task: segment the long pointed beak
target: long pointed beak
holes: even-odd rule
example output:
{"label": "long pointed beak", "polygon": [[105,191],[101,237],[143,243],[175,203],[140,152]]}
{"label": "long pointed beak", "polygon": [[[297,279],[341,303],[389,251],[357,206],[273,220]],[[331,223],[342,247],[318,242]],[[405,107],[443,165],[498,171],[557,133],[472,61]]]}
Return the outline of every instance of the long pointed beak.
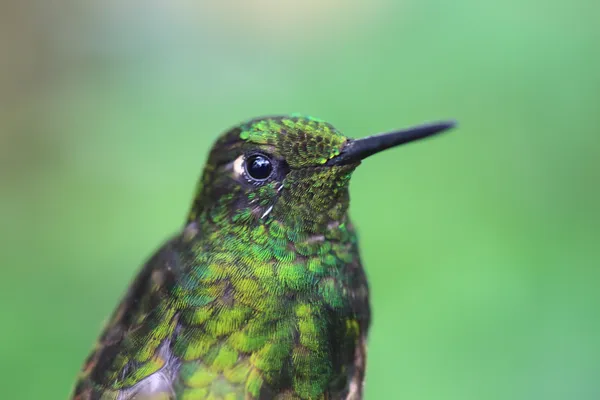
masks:
{"label": "long pointed beak", "polygon": [[403,130],[379,134],[360,139],[350,139],[342,151],[339,155],[329,160],[325,165],[344,165],[362,160],[374,154],[390,148],[421,139],[443,132],[455,126],[457,122],[451,121],[444,121],[435,123],[421,125]]}

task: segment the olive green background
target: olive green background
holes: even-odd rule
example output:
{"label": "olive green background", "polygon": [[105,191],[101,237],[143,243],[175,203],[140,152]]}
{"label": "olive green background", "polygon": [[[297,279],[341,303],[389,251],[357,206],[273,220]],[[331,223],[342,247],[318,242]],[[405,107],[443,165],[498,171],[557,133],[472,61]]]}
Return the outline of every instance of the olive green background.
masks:
{"label": "olive green background", "polygon": [[145,258],[181,226],[209,147],[220,132],[243,119],[265,114],[300,112],[326,119],[352,138],[444,118],[456,118],[461,126],[445,135],[369,158],[355,173],[351,187],[351,213],[360,234],[363,260],[370,278],[374,318],[370,340],[366,399],[467,399],[600,399],[600,50],[600,2],[589,0],[515,0],[488,2],[469,0],[272,1],[264,0],[206,2],[145,0],[92,2],[15,0],[0,2],[0,374],[2,399],[66,399],[80,366],[110,312]]}

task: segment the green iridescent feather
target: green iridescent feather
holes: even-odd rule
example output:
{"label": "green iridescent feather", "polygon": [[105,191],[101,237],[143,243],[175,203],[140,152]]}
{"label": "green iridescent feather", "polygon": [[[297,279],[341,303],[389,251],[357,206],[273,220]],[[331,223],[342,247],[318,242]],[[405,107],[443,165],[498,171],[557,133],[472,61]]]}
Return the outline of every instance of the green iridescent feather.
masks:
{"label": "green iridescent feather", "polygon": [[[367,283],[360,261],[355,233],[348,217],[348,187],[351,175],[358,162],[334,167],[325,163],[340,153],[348,140],[332,126],[315,118],[291,116],[261,118],[244,123],[225,133],[212,149],[184,229],[153,256],[142,270],[111,320],[85,365],[73,394],[73,399],[324,399],[361,398],[365,359],[365,343],[369,322],[369,309]],[[266,154],[274,160],[274,169],[270,178],[261,183],[251,180],[239,163],[252,154]]]}

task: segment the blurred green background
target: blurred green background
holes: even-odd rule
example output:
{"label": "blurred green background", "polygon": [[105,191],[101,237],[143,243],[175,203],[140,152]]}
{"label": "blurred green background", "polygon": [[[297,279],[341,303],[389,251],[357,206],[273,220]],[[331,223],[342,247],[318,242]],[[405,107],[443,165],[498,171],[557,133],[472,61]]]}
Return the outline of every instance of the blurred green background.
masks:
{"label": "blurred green background", "polygon": [[371,281],[374,322],[370,338],[366,399],[600,399],[600,147],[600,2],[589,0],[509,0],[500,2],[423,0],[351,2],[340,0],[204,2],[145,0],[90,1],[0,1],[0,371],[3,399],[66,399],[79,369],[102,326],[140,265],[161,242],[180,228],[209,147],[221,131],[244,119],[265,114],[303,112],[328,120],[353,138],[441,118],[457,118],[461,127],[444,136],[388,152],[365,162],[352,178],[352,216],[360,232],[363,258]]}

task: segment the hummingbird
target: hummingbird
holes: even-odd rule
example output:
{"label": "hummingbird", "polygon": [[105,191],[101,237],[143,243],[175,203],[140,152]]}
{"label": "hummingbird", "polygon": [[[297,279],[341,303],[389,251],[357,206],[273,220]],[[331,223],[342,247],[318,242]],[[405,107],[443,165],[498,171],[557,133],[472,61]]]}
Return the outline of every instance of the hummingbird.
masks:
{"label": "hummingbird", "polygon": [[285,399],[362,400],[367,352],[367,338],[371,316],[367,278],[361,263],[357,235],[348,215],[350,178],[363,159],[383,150],[430,136],[452,128],[454,122],[440,122],[358,139],[348,138],[330,124],[317,118],[293,114],[252,119],[230,129],[217,140],[210,152],[183,229],[159,249],[144,265],[110,319],[79,375],[71,398],[77,400],[181,399],[190,400]]}

